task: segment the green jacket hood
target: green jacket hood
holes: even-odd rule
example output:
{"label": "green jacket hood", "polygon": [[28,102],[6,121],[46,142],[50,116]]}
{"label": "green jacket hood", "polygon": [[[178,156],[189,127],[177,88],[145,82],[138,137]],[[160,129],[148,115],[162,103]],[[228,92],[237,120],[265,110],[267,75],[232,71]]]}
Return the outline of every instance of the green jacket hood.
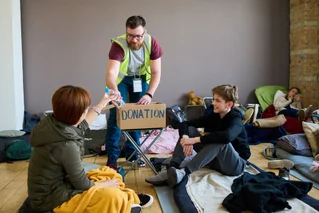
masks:
{"label": "green jacket hood", "polygon": [[75,126],[65,124],[65,123],[59,121],[54,118],[53,114],[50,114],[37,124],[31,133],[31,139],[30,141],[32,146],[35,147],[42,146],[58,142],[64,142],[70,140],[74,141],[75,140],[79,140],[83,139],[84,133],[80,129],[75,127]]}

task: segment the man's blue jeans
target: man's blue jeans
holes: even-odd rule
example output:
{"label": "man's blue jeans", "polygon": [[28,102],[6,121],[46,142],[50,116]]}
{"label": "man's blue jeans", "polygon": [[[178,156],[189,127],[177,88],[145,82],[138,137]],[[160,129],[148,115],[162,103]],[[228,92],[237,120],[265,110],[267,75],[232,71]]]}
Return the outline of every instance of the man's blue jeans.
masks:
{"label": "man's blue jeans", "polygon": [[299,110],[289,107],[291,106],[289,105],[284,108],[286,109],[282,109],[278,114],[283,114],[283,115],[295,118],[298,118]]}
{"label": "man's blue jeans", "polygon": [[[107,123],[106,142],[105,140],[106,146],[106,152],[108,156],[108,160],[107,165],[111,164],[116,165],[116,162],[119,157],[120,153],[120,148],[119,150],[118,144],[120,137],[121,131],[117,125],[116,116],[116,108],[112,108],[110,111],[110,115]],[[133,81],[134,77],[126,76],[120,83],[118,86],[118,89],[120,92],[124,101],[127,103],[128,99],[131,103],[137,103],[140,99],[146,92],[148,88],[148,85],[145,80],[145,76],[141,76],[142,82],[142,92],[134,93],[133,90]],[[127,159],[135,150],[134,146],[132,145],[130,141],[127,141],[125,149],[126,157]],[[131,131],[129,133],[134,140],[135,140],[137,144],[140,144],[141,131]],[[136,153],[131,160],[136,160],[138,156]]]}

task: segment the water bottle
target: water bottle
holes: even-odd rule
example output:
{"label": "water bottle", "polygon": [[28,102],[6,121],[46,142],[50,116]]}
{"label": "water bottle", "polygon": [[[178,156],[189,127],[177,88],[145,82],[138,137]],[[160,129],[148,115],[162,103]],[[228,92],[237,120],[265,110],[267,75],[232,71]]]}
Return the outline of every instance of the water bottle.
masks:
{"label": "water bottle", "polygon": [[[107,88],[105,88],[105,93],[109,96],[111,96],[115,94],[115,91],[111,89]],[[118,100],[117,102],[116,100],[116,104],[120,107],[121,107],[126,103],[122,100]]]}

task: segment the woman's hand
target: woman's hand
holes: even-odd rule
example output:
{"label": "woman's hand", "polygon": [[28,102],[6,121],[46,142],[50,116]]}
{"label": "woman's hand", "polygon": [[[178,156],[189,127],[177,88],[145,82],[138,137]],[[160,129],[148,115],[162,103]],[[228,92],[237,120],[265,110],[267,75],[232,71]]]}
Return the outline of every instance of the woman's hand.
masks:
{"label": "woman's hand", "polygon": [[107,93],[104,93],[104,95],[97,106],[100,106],[102,110],[109,102],[110,102],[117,107],[119,106],[116,103],[116,101],[122,101],[122,99],[121,95],[119,91],[115,92],[112,96],[111,94],[109,97]]}
{"label": "woman's hand", "polygon": [[294,97],[294,101],[297,102],[301,102],[301,98],[300,95],[295,95]]}
{"label": "woman's hand", "polygon": [[96,187],[97,186],[101,186],[105,188],[110,187],[117,187],[117,188],[119,187],[119,183],[118,180],[112,179],[113,180],[109,180],[102,182],[95,182]]}

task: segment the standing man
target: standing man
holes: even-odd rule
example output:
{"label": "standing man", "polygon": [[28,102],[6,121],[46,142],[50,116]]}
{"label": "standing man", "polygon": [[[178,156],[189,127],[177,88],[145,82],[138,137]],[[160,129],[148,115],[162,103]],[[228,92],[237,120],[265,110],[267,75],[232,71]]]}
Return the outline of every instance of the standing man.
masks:
{"label": "standing man", "polygon": [[[126,22],[126,34],[120,36],[112,40],[112,45],[109,54],[109,59],[106,74],[106,86],[115,91],[120,93],[124,101],[134,103],[145,105],[151,103],[154,94],[160,82],[161,72],[161,57],[163,53],[159,43],[151,36],[147,32],[145,28],[146,22],[142,16],[130,16]],[[110,116],[108,122],[106,137],[106,150],[108,157],[107,166],[108,166],[117,170],[117,162],[120,152],[118,145],[121,131],[117,125],[116,118],[116,109],[114,108],[110,110]],[[128,158],[135,150],[134,146],[128,141],[125,148],[126,158]],[[140,144],[141,131],[133,131],[129,133],[136,142]],[[138,157],[137,152],[130,160],[135,161]],[[140,160],[139,165],[141,166],[145,166],[144,162]],[[129,100],[127,97],[129,94]]]}

